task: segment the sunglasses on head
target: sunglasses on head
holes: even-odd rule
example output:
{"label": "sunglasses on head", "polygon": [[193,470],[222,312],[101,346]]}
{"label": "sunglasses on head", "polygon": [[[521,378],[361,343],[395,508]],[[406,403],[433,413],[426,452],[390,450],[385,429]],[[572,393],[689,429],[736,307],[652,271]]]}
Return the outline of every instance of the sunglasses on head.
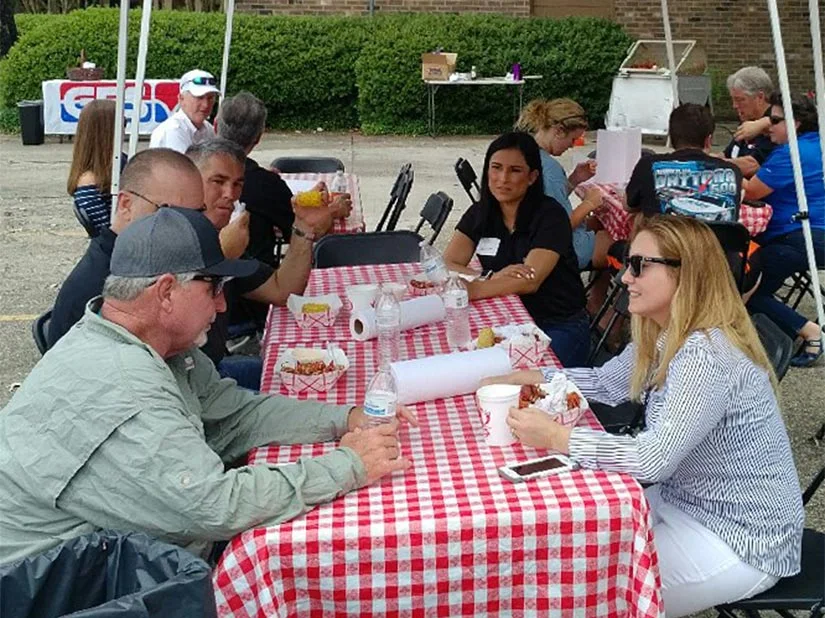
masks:
{"label": "sunglasses on head", "polygon": [[785,121],[785,118],[771,115],[770,117],[769,115],[769,120],[771,125],[777,125]]}
{"label": "sunglasses on head", "polygon": [[207,275],[195,275],[192,280],[206,282],[211,284],[212,288],[212,296],[215,298],[219,296],[223,291],[226,284],[232,277],[223,277]]}
{"label": "sunglasses on head", "polygon": [[217,82],[216,78],[212,77],[208,77],[198,76],[186,81],[190,83],[197,85],[201,85],[202,86],[207,85],[216,86]]}
{"label": "sunglasses on head", "polygon": [[671,267],[681,267],[681,260],[658,257],[650,257],[639,255],[627,255],[624,259],[624,264],[629,270],[633,277],[640,277],[642,273],[645,264],[655,263],[665,265]]}

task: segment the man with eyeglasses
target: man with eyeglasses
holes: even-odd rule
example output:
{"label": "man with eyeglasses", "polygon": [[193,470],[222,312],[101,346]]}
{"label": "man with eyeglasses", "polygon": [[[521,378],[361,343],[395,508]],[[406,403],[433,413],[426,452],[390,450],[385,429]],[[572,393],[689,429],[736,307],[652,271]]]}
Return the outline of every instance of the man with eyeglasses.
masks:
{"label": "man with eyeglasses", "polygon": [[167,147],[184,154],[188,147],[214,137],[214,130],[208,119],[213,109],[219,91],[216,78],[206,71],[195,69],[184,74],[180,80],[179,107],[169,118],[154,129],[151,135],[150,148]]}
{"label": "man with eyeglasses", "polygon": [[134,221],[156,212],[161,204],[169,204],[196,209],[204,209],[204,203],[201,176],[196,166],[182,154],[166,148],[159,148],[139,152],[128,162],[121,177],[116,212],[111,222],[111,227],[102,229],[99,235],[91,239],[84,255],[63,283],[55,301],[47,333],[47,343],[50,348],[83,316],[87,302],[102,292],[104,282],[109,273],[109,265],[116,237]]}
{"label": "man with eyeglasses", "polygon": [[[197,210],[165,207],[131,225],[117,239],[102,297],[92,298],[80,323],[37,364],[0,416],[0,564],[37,554],[62,542],[103,528],[140,531],[205,555],[213,542],[227,540],[248,528],[285,522],[352,490],[409,467],[409,462],[397,455],[397,422],[362,430],[366,417],[361,406],[341,406],[252,393],[218,376],[211,361],[198,349],[217,314],[226,309],[221,285],[227,278],[248,276],[255,266],[252,262],[224,259],[215,227]],[[270,443],[294,444],[339,440],[338,449],[288,465],[229,466],[252,448]],[[414,414],[401,408],[398,419],[416,425]]]}

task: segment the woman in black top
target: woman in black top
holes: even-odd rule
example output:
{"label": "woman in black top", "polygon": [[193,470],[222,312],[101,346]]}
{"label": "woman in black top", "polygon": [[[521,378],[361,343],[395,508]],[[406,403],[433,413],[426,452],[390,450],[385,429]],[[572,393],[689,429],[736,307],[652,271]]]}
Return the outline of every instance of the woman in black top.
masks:
{"label": "woman in black top", "polygon": [[467,266],[474,254],[478,255],[484,271],[493,273],[491,278],[468,283],[470,300],[518,294],[534,320],[552,339],[551,347],[565,366],[578,366],[586,361],[589,347],[588,321],[585,309],[585,295],[572,242],[572,231],[568,214],[558,202],[544,195],[539,147],[530,135],[520,132],[511,132],[498,137],[488,148],[483,169],[480,201],[470,207],[461,219],[443,257],[451,270],[473,273]]}

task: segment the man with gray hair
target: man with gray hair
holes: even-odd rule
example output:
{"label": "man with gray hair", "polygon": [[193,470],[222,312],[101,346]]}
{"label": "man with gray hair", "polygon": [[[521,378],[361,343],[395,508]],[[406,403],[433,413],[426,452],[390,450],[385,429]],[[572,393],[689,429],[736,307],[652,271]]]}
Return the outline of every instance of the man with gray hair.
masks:
{"label": "man with gray hair", "polygon": [[[333,405],[255,394],[220,378],[208,358],[197,349],[217,314],[225,310],[223,287],[228,278],[249,275],[255,264],[224,258],[214,226],[196,210],[167,207],[130,225],[116,240],[103,296],[89,302],[83,319],[35,367],[0,416],[0,564],[43,552],[63,541],[104,528],[140,531],[205,555],[213,542],[227,540],[248,528],[285,522],[345,493],[409,467],[409,462],[397,454],[397,421],[363,430],[366,419],[362,407]],[[341,439],[338,447],[327,454],[286,465],[227,467],[254,447],[274,442],[281,444],[314,443]],[[413,413],[400,408],[399,419],[416,424]]]}
{"label": "man with gray hair", "polygon": [[755,174],[774,147],[768,134],[770,109],[769,100],[773,90],[772,80],[764,70],[754,65],[740,69],[728,77],[727,84],[733,106],[741,122],[731,142],[724,151],[724,157],[730,160],[739,167],[745,177],[749,178]]}
{"label": "man with gray hair", "polygon": [[[240,198],[250,215],[249,228],[249,243],[245,255],[274,266],[274,251],[279,233],[289,243],[294,217],[292,205],[292,192],[277,172],[262,167],[248,156],[259,142],[265,130],[267,111],[263,102],[249,92],[241,92],[223,101],[217,117],[217,129],[218,135],[239,145],[247,155],[245,164],[244,185]],[[329,206],[334,217],[347,217],[352,208],[350,195],[337,196]]]}

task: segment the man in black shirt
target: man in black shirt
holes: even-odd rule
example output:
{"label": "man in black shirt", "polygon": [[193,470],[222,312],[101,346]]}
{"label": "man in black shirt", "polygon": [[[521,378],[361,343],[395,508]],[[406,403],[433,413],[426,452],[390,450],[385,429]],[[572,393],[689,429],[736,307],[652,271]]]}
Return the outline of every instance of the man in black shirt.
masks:
{"label": "man in black shirt", "polygon": [[121,233],[131,222],[155,212],[161,203],[191,208],[203,208],[203,196],[200,175],[197,169],[186,157],[170,149],[159,148],[142,152],[135,156],[124,169],[120,182],[116,212],[110,227],[103,229],[97,237],[91,239],[86,252],[62,285],[55,302],[47,334],[47,341],[50,348],[83,316],[87,302],[102,292],[104,282],[109,273],[109,262],[117,234]]}
{"label": "man in black shirt", "polygon": [[[769,99],[774,88],[771,79],[763,69],[753,66],[743,68],[728,77],[727,85],[734,108],[742,124],[737,131],[737,135],[731,141],[724,151],[724,156],[739,167],[744,177],[749,178],[756,173],[775,146],[768,135],[770,108]],[[757,134],[752,137],[736,137],[744,133],[744,127],[751,124],[756,126]]]}
{"label": "man in black shirt", "polygon": [[[265,128],[267,111],[263,102],[249,92],[242,92],[222,102],[217,119],[217,135],[235,143],[246,153],[246,157],[243,189],[239,198],[250,214],[249,227],[249,241],[245,256],[256,259],[271,265],[275,265],[274,252],[278,235],[282,236],[286,243],[290,242],[294,215],[292,207],[292,192],[277,172],[263,168],[247,155],[258,145]],[[351,200],[347,194],[336,198],[330,206],[334,216],[348,216],[351,209]]]}
{"label": "man in black shirt", "polygon": [[742,175],[738,167],[731,162],[707,154],[710,148],[715,125],[713,117],[707,107],[688,103],[680,106],[672,112],[669,121],[669,130],[671,141],[675,149],[672,153],[644,156],[637,163],[626,188],[627,206],[631,212],[641,212],[647,215],[674,213],[714,221],[738,221],[738,213],[741,196]]}

